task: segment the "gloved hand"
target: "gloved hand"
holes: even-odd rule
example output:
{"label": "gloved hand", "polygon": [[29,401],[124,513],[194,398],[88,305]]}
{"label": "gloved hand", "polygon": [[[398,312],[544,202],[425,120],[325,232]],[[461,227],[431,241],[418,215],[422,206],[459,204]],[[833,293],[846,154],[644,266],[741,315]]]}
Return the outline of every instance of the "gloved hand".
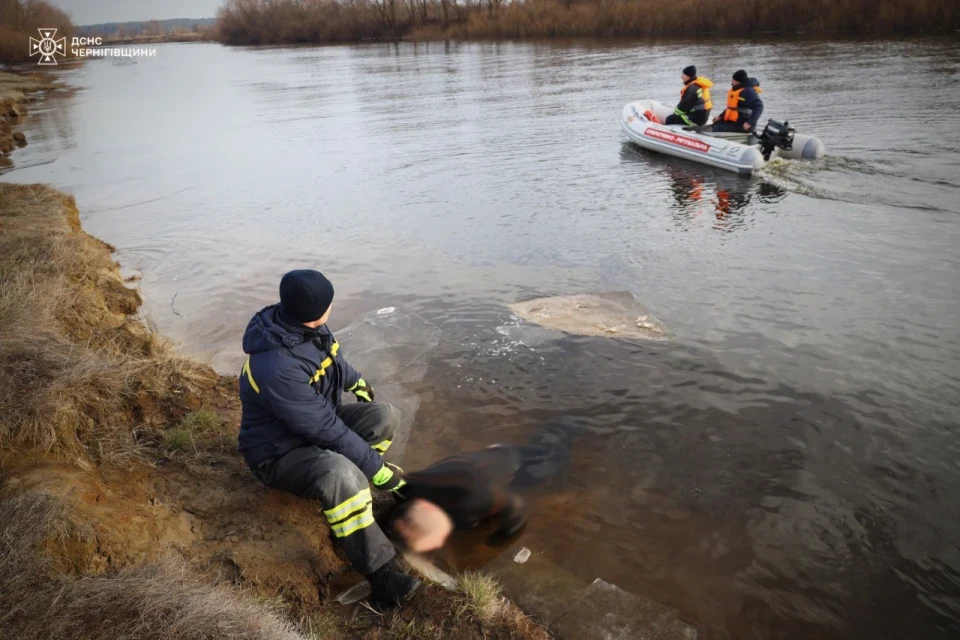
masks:
{"label": "gloved hand", "polygon": [[347,391],[354,393],[358,401],[363,402],[374,402],[374,389],[361,377],[355,384],[347,389]]}
{"label": "gloved hand", "polygon": [[399,467],[391,463],[385,463],[372,479],[374,486],[380,489],[395,492],[406,484],[403,478],[403,470]]}

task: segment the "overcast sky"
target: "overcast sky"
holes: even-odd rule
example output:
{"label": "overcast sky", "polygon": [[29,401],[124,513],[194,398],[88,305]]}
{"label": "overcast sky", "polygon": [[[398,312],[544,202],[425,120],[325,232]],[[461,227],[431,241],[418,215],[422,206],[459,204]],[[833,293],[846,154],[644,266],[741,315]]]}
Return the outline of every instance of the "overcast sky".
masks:
{"label": "overcast sky", "polygon": [[57,5],[71,15],[72,22],[77,25],[111,22],[140,21],[154,19],[185,18],[214,18],[216,9],[222,4],[222,0],[50,0],[52,4]]}

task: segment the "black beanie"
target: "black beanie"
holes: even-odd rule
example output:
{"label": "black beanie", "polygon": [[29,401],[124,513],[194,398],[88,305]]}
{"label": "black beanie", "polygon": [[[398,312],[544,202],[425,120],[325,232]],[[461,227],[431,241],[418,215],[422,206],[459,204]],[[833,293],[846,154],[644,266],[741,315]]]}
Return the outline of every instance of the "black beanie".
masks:
{"label": "black beanie", "polygon": [[289,272],[282,277],[279,288],[282,311],[291,318],[302,323],[312,322],[321,318],[329,308],[334,296],[334,289],[332,283],[317,270],[295,270]]}
{"label": "black beanie", "polygon": [[746,84],[748,77],[747,72],[742,69],[738,70],[733,74],[732,79],[741,84]]}
{"label": "black beanie", "polygon": [[693,64],[684,68],[682,72],[685,76],[686,75],[691,78],[697,78],[697,69]]}

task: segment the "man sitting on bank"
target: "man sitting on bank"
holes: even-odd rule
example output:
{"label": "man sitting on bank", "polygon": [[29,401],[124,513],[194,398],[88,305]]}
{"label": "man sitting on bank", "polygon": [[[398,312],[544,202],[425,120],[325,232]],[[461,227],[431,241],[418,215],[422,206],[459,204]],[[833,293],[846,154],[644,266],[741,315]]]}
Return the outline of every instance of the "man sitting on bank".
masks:
{"label": "man sitting on bank", "polygon": [[[374,601],[384,604],[403,603],[421,586],[421,581],[401,571],[394,561],[396,550],[374,520],[369,482],[380,490],[397,491],[404,483],[398,468],[382,460],[400,421],[400,412],[392,405],[374,402],[374,391],[348,363],[326,324],[330,316],[334,291],[332,284],[317,270],[299,270],[286,273],[280,283],[280,303],[266,307],[252,317],[243,336],[243,349],[248,356],[239,376],[242,411],[239,447],[250,469],[268,487],[320,501],[334,536],[340,540],[353,567],[370,581]],[[341,403],[342,391],[352,392],[360,403],[347,405]]]}
{"label": "man sitting on bank", "polygon": [[726,110],[714,119],[712,130],[716,132],[749,132],[754,131],[764,109],[764,105],[758,94],[762,92],[756,79],[748,77],[747,71],[740,69],[733,74],[731,82],[731,89],[728,93]]}
{"label": "man sitting on bank", "polygon": [[683,69],[681,77],[684,86],[681,92],[680,101],[674,111],[664,122],[668,125],[679,124],[690,126],[704,125],[708,120],[712,105],[710,89],[713,85],[712,81],[705,77],[698,77],[696,67],[692,65]]}

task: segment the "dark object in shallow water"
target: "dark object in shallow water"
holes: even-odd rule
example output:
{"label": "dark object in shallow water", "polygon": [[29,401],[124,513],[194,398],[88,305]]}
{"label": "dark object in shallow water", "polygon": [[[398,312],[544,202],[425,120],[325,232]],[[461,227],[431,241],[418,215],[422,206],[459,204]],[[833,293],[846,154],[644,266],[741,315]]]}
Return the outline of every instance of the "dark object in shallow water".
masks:
{"label": "dark object in shallow water", "polygon": [[547,428],[535,434],[528,444],[518,449],[520,456],[519,467],[510,486],[516,489],[525,489],[546,482],[568,467],[570,459],[570,451],[574,437],[580,426],[577,419],[563,415]]}

